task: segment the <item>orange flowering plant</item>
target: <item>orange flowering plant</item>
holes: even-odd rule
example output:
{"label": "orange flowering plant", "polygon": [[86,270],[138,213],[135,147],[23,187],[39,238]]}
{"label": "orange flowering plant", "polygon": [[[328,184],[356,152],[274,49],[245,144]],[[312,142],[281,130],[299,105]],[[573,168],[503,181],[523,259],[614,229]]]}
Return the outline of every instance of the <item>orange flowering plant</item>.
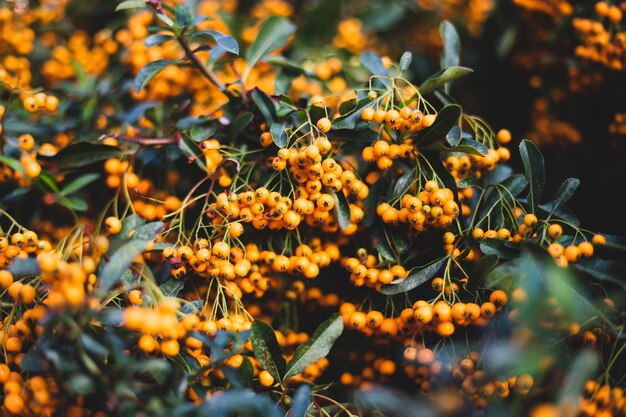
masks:
{"label": "orange flowering plant", "polygon": [[625,270],[620,262],[626,243],[622,238],[586,231],[566,205],[581,181],[567,178],[555,196],[544,195],[545,161],[533,142],[521,140],[518,150],[524,173],[516,174],[510,164],[512,135],[465,111],[451,95],[451,84],[473,72],[460,64],[458,35],[452,23],[441,22],[441,70],[415,85],[413,53],[405,52],[396,60],[359,48],[371,40],[355,17],[342,18],[328,48],[316,52],[301,36],[335,13],[332,2],[323,1],[297,14],[290,2],[264,1],[242,12],[235,1],[120,1],[115,22],[94,34],[72,30],[68,1],[45,1],[31,8],[12,2],[0,8],[2,60],[0,247],[0,379],[3,416],[293,416],[517,415],[550,416],[625,413],[626,399],[622,392],[623,315],[620,305]]}

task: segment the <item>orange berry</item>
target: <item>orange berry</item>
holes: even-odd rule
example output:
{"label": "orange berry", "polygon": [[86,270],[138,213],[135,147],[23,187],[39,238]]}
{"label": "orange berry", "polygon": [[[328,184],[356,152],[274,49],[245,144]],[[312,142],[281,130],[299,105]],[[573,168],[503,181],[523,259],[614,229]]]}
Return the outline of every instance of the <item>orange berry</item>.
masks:
{"label": "orange berry", "polygon": [[498,142],[504,144],[505,144],[511,141],[512,137],[512,136],[509,130],[505,129],[500,129],[502,130],[499,130],[496,136]]}
{"label": "orange berry", "polygon": [[273,385],[274,383],[274,377],[266,370],[262,370],[259,374],[259,381],[263,387],[269,387]]}

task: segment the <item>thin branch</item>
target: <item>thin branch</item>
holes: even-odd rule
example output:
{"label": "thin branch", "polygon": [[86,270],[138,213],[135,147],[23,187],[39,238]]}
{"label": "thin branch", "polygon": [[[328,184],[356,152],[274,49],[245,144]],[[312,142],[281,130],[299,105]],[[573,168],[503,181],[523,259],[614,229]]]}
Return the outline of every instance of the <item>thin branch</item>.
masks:
{"label": "thin branch", "polygon": [[177,38],[177,40],[185,52],[186,56],[203,75],[206,78],[218,88],[221,92],[226,92],[226,88],[225,84],[221,81],[213,71],[204,65],[191,49],[187,41],[184,37],[184,30]]}

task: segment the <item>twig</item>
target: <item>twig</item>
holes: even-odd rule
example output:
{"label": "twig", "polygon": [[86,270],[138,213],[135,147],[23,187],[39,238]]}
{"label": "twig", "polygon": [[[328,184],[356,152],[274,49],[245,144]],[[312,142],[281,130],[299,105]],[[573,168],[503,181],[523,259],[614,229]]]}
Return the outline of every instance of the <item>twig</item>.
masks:
{"label": "twig", "polygon": [[181,137],[180,133],[178,131],[175,137],[155,138],[138,138],[117,134],[114,133],[101,136],[101,140],[106,137],[111,137],[124,142],[133,143],[146,146],[153,146],[169,144],[176,144],[180,143]]}
{"label": "twig", "polygon": [[224,83],[219,79],[213,71],[204,65],[191,49],[187,41],[184,37],[184,30],[177,38],[178,42],[186,53],[186,57],[190,60],[203,75],[221,91],[225,93],[226,91],[226,87]]}

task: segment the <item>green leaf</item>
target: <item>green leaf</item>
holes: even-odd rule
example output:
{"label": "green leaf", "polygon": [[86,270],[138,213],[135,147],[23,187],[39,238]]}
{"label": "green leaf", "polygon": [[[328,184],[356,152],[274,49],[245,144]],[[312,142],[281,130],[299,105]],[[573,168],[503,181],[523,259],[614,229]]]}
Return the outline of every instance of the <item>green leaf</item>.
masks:
{"label": "green leaf", "polygon": [[339,115],[346,115],[350,113],[356,109],[357,105],[357,100],[355,98],[345,101],[343,101],[339,106]]}
{"label": "green leaf", "polygon": [[176,297],[180,291],[184,287],[184,283],[180,280],[170,279],[158,287],[165,297]]}
{"label": "green leaf", "polygon": [[458,34],[451,22],[445,20],[440,23],[439,32],[443,42],[444,46],[441,58],[440,65],[442,69],[458,66],[460,62],[460,42]]}
{"label": "green leaf", "polygon": [[153,34],[144,39],[144,44],[147,48],[148,47],[160,45],[175,38],[171,35],[165,34]]}
{"label": "green leaf", "polygon": [[286,363],[283,357],[273,328],[268,324],[260,320],[255,320],[252,324],[250,338],[255,356],[263,368],[269,372],[276,381],[281,381],[286,369]]}
{"label": "green leaf", "polygon": [[197,143],[192,140],[185,135],[183,135],[181,140],[179,146],[182,152],[193,159],[198,167],[204,171],[206,171],[205,158]]}
{"label": "green leaf", "polygon": [[270,16],[263,24],[257,36],[246,52],[245,58],[248,64],[248,68],[243,79],[245,80],[250,69],[271,52],[283,47],[287,43],[289,36],[295,32],[296,28],[292,23],[285,19],[277,16]]}
{"label": "green leaf", "polygon": [[604,236],[606,240],[606,244],[601,247],[606,247],[610,249],[613,249],[621,251],[626,251],[626,239],[620,236],[606,235],[602,235]]}
{"label": "green leaf", "polygon": [[323,22],[327,28],[336,28],[341,16],[341,2],[334,0],[321,0],[314,3],[316,7],[313,7],[304,14],[296,36],[296,42],[303,44],[312,44],[316,42],[320,44],[330,44],[335,33],[335,30],[319,30],[320,22]]}
{"label": "green leaf", "polygon": [[270,131],[273,140],[276,146],[280,148],[284,148],[287,144],[288,140],[288,136],[286,130],[292,127],[292,125],[285,123],[275,123],[270,126]]}
{"label": "green leaf", "polygon": [[237,117],[229,129],[229,136],[233,138],[237,138],[237,136],[247,128],[252,121],[254,117],[253,113],[249,112],[245,112],[237,116]]}
{"label": "green leaf", "polygon": [[372,229],[371,234],[372,238],[372,242],[374,246],[377,251],[381,256],[389,261],[394,262],[396,261],[396,256],[395,252],[391,246],[383,225],[379,220]]}
{"label": "green leaf", "polygon": [[146,220],[137,214],[133,214],[124,218],[122,222],[122,228],[120,232],[113,239],[121,239],[125,241],[129,240],[128,236],[131,232],[136,230],[145,224],[146,224]]}
{"label": "green leaf", "polygon": [[88,205],[86,201],[82,199],[74,197],[63,197],[57,201],[57,203],[71,210],[80,211],[85,211],[88,209]]}
{"label": "green leaf", "polygon": [[559,189],[557,195],[557,197],[553,203],[552,209],[550,213],[550,217],[562,206],[571,199],[580,184],[580,180],[576,178],[567,178],[563,183]]}
{"label": "green leaf", "polygon": [[341,229],[344,230],[350,225],[350,209],[349,204],[345,196],[342,191],[335,193],[334,191],[330,193],[333,196],[335,203],[333,210],[334,211]]}
{"label": "green leaf", "polygon": [[[357,124],[362,123],[363,128],[367,128],[367,124],[361,120],[361,113],[362,109],[368,105],[371,105],[371,101],[367,98],[359,101],[356,105],[352,110],[346,113],[342,113],[342,115],[337,118],[333,120],[333,130],[347,129],[352,130],[359,130],[354,128],[356,128]],[[311,106],[311,112],[319,108],[315,106]]]}
{"label": "green leaf", "polygon": [[23,278],[24,277],[41,275],[41,271],[39,265],[35,258],[20,258],[18,257],[13,260],[7,270],[12,273],[12,274],[16,280]]}
{"label": "green leaf", "polygon": [[117,12],[119,11],[132,9],[146,7],[146,4],[144,0],[128,0],[122,2],[116,7],[115,11]]}
{"label": "green leaf", "polygon": [[402,73],[408,70],[411,64],[412,60],[412,53],[408,51],[407,51],[402,54],[402,55],[399,62],[399,68]]}
{"label": "green leaf", "polygon": [[174,61],[170,60],[158,60],[150,62],[146,65],[139,71],[134,80],[133,84],[134,90],[138,92],[161,71],[166,67],[174,63]]}
{"label": "green leaf", "polygon": [[424,147],[445,141],[448,133],[459,121],[462,112],[461,107],[455,104],[451,104],[443,107],[438,113],[433,124],[421,131],[417,142],[419,147]]}
{"label": "green leaf", "polygon": [[104,160],[112,158],[119,158],[127,153],[122,150],[113,146],[83,142],[80,142],[64,148],[55,155],[51,157],[43,157],[42,160],[46,160],[52,166],[57,169],[62,170],[81,167]]}
{"label": "green leaf", "polygon": [[26,175],[25,172],[24,168],[20,163],[19,161],[10,157],[4,156],[0,156],[0,163],[7,165],[10,168],[14,171],[17,172],[21,173],[22,175]]}
{"label": "green leaf", "polygon": [[199,313],[203,309],[205,301],[203,300],[195,300],[186,303],[180,308],[181,313],[185,314],[192,313]]}
{"label": "green leaf", "polygon": [[522,273],[524,266],[520,258],[516,258],[492,269],[485,277],[485,282],[488,288],[492,288],[498,286],[502,287],[502,282],[519,279]]}
{"label": "green leaf", "polygon": [[407,277],[403,279],[394,281],[392,283],[386,284],[381,286],[380,292],[386,295],[393,295],[407,292],[423,284],[435,276],[448,261],[449,257],[444,257],[429,265],[423,268],[413,268]]}
{"label": "green leaf", "polygon": [[395,200],[395,199],[400,197],[405,194],[413,183],[415,179],[416,175],[416,168],[412,168],[414,169],[409,170],[400,177],[395,184],[392,195],[391,200]]}
{"label": "green leaf", "polygon": [[293,405],[291,411],[291,417],[305,417],[308,409],[311,404],[311,397],[312,391],[311,386],[307,384],[302,384],[297,390],[293,397]]}
{"label": "green leaf", "polygon": [[544,186],[545,180],[545,173],[544,160],[542,155],[538,148],[531,141],[524,139],[519,146],[521,156],[525,171],[524,174],[529,184],[530,188],[528,198],[531,212],[534,212],[540,201]]}
{"label": "green leaf", "polygon": [[63,188],[60,193],[61,195],[66,196],[73,193],[78,191],[83,188],[87,185],[96,180],[101,176],[97,173],[90,173],[79,177],[72,181]]}
{"label": "green leaf", "polygon": [[[385,77],[389,75],[387,69],[385,68],[381,58],[377,55],[372,52],[368,51],[361,54],[360,59],[362,63],[369,72],[374,75],[378,76]],[[389,81],[384,78],[379,78],[378,80],[383,83],[386,87],[389,86]]]}
{"label": "green leaf", "polygon": [[473,72],[473,70],[469,68],[458,66],[452,66],[441,70],[431,76],[420,85],[418,89],[421,94],[426,94],[439,88],[456,79],[460,78]]}
{"label": "green leaf", "polygon": [[161,232],[165,224],[159,221],[146,224],[137,229],[131,240],[121,246],[110,258],[105,264],[98,276],[98,280],[96,285],[97,289],[102,296],[105,296],[108,290],[113,287],[123,274],[129,267],[135,258],[143,252],[146,248]]}
{"label": "green leaf", "polygon": [[506,240],[502,239],[492,238],[486,238],[480,241],[480,250],[486,255],[496,255],[501,258],[509,259],[518,255],[519,244],[515,242],[510,242]]}
{"label": "green leaf", "polygon": [[219,32],[214,30],[203,30],[193,33],[194,41],[196,37],[202,38],[205,37],[209,37],[220,47],[225,51],[235,54],[239,54],[239,46],[237,42],[233,37]]}
{"label": "green leaf", "polygon": [[273,100],[270,99],[267,95],[257,88],[254,88],[251,92],[251,96],[253,101],[267,122],[272,124],[277,122],[276,110],[276,106]]}
{"label": "green leaf", "polygon": [[399,22],[406,16],[407,12],[406,2],[384,1],[369,1],[363,13],[356,16],[363,22],[364,28],[369,31],[380,32],[386,32]]}
{"label": "green leaf", "polygon": [[616,262],[602,259],[592,258],[582,259],[577,262],[572,264],[572,267],[577,270],[581,271],[598,280],[618,285],[623,289],[626,289],[626,282],[623,277],[626,277],[626,267]]}
{"label": "green leaf", "polygon": [[339,313],[334,313],[331,317],[319,326],[315,331],[308,342],[298,347],[293,356],[287,365],[283,381],[302,372],[308,366],[327,356],[330,350],[338,337],[342,334],[344,326],[343,320]]}
{"label": "green leaf", "polygon": [[467,290],[471,291],[475,290],[478,286],[484,282],[486,276],[497,266],[498,260],[498,256],[494,254],[490,254],[482,257],[476,265],[470,272],[468,278],[468,282],[465,286]]}

